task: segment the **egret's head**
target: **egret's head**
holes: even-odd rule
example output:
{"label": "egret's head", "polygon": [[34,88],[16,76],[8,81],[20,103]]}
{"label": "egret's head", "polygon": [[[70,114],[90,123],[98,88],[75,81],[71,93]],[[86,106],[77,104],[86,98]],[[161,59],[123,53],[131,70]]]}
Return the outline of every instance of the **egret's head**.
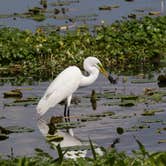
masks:
{"label": "egret's head", "polygon": [[95,57],[89,57],[85,59],[84,62],[84,68],[86,71],[90,71],[92,66],[93,67],[94,67],[98,69],[102,74],[108,78],[109,73],[108,75],[108,73],[104,68],[102,64],[99,59],[98,59]]}
{"label": "egret's head", "polygon": [[115,80],[114,79],[109,72],[106,71],[103,66],[99,59],[98,59],[95,57],[89,57],[85,59],[84,62],[84,69],[87,71],[91,71],[92,69],[92,67],[96,67],[108,80],[112,83],[115,83]]}

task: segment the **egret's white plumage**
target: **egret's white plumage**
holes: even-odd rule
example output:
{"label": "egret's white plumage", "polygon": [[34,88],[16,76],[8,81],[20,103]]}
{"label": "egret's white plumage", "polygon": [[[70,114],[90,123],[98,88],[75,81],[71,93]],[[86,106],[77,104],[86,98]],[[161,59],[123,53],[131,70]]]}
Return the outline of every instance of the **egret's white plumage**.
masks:
{"label": "egret's white plumage", "polygon": [[102,67],[101,63],[97,58],[93,57],[89,57],[84,60],[83,68],[90,74],[88,76],[84,76],[79,68],[75,66],[71,66],[67,68],[58,75],[49,86],[46,91],[44,95],[39,102],[37,106],[37,112],[40,116],[44,114],[49,109],[57,104],[63,100],[67,98],[67,107],[69,107],[72,96],[73,93],[81,86],[86,86],[92,84],[97,78],[99,74],[99,70],[104,73],[104,69]]}

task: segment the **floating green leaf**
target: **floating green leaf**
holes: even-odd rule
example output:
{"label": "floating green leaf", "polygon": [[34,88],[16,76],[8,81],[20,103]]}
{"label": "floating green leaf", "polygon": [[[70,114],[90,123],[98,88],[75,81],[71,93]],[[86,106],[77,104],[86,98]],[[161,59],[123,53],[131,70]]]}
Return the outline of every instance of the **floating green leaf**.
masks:
{"label": "floating green leaf", "polygon": [[149,83],[153,83],[158,81],[154,79],[138,79],[136,80],[132,80],[131,83],[136,84],[140,84]]}
{"label": "floating green leaf", "polygon": [[23,96],[22,92],[18,89],[14,89],[16,90],[7,91],[9,92],[4,92],[4,98],[13,97],[17,97],[21,98]]}
{"label": "floating green leaf", "polygon": [[159,144],[164,143],[166,143],[166,140],[159,140],[158,142]]}
{"label": "floating green leaf", "polygon": [[34,130],[35,129],[25,127],[15,126],[9,126],[5,128],[10,131],[12,133],[18,133],[29,132],[33,132]]}
{"label": "floating green leaf", "polygon": [[126,100],[122,102],[118,105],[123,106],[130,107],[135,105],[136,104],[135,101],[131,100]]}
{"label": "floating green leaf", "polygon": [[116,129],[118,134],[120,134],[120,135],[124,133],[124,129],[121,127],[119,127]]}
{"label": "floating green leaf", "polygon": [[146,116],[151,116],[155,115],[156,110],[148,110],[144,111],[141,115]]}
{"label": "floating green leaf", "polygon": [[47,141],[52,142],[52,141],[59,142],[63,140],[64,139],[63,136],[57,135],[47,135],[46,138]]}
{"label": "floating green leaf", "polygon": [[9,138],[9,136],[5,134],[0,133],[0,141],[4,140]]}

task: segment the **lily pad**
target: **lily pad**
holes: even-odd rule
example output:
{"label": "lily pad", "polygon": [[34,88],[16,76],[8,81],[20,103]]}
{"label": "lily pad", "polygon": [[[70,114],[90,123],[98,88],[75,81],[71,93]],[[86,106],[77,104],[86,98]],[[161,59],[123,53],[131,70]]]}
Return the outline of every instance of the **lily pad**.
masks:
{"label": "lily pad", "polygon": [[16,103],[22,103],[29,102],[33,102],[37,100],[37,98],[26,98],[24,99],[17,99],[13,102]]}
{"label": "lily pad", "polygon": [[134,79],[136,80],[132,80],[131,83],[136,84],[140,84],[149,83],[153,83],[158,81],[154,79]]}
{"label": "lily pad", "polygon": [[42,21],[46,19],[46,16],[43,14],[39,14],[37,15],[33,15],[32,18],[33,20],[38,21]]}
{"label": "lily pad", "polygon": [[146,116],[151,116],[155,115],[155,112],[157,111],[153,110],[148,110],[144,111],[141,115]]}
{"label": "lily pad", "polygon": [[149,12],[149,15],[160,15],[162,13],[159,11],[153,11]]}
{"label": "lily pad", "polygon": [[158,102],[162,100],[162,94],[156,93],[154,93],[151,97],[150,95],[150,99],[154,100],[154,101]]}
{"label": "lily pad", "polygon": [[162,139],[164,140],[159,140],[158,143],[161,144],[162,143],[166,143],[166,140]]}
{"label": "lily pad", "polygon": [[83,122],[92,121],[97,121],[102,119],[100,117],[96,117],[92,116],[90,117],[84,117],[80,119],[82,123]]}
{"label": "lily pad", "polygon": [[100,6],[99,9],[100,10],[112,10],[114,8],[119,8],[121,6],[117,5],[112,5],[110,6],[106,5],[102,5],[104,6]]}
{"label": "lily pad", "polygon": [[136,14],[132,13],[128,15],[128,18],[133,18],[134,19],[138,16]]}
{"label": "lily pad", "polygon": [[124,100],[137,100],[138,98],[139,97],[134,95],[130,95],[128,96],[122,96],[121,99],[122,103]]}
{"label": "lily pad", "polygon": [[26,101],[28,102],[24,102],[12,103],[5,103],[4,105],[9,107],[12,106],[24,106],[25,107],[29,105],[35,105],[39,102],[35,101]]}
{"label": "lily pad", "polygon": [[23,127],[15,126],[1,127],[0,125],[0,140],[4,140],[8,138],[9,138],[8,134],[13,133],[18,133],[29,132],[33,132],[34,130],[30,128]]}
{"label": "lily pad", "polygon": [[65,1],[66,0],[62,1],[55,2],[49,3],[53,6],[67,6],[73,3],[79,3],[81,1],[77,0],[71,0],[67,1],[69,0]]}
{"label": "lily pad", "polygon": [[115,94],[115,92],[106,92],[103,94],[98,94],[98,97],[102,97],[108,99],[119,99],[123,96],[120,94]]}
{"label": "lily pad", "polygon": [[46,19],[45,12],[46,11],[42,8],[38,7],[34,7],[30,9],[29,8],[28,12],[22,14],[23,17],[27,18],[31,18],[36,21],[42,21]]}
{"label": "lily pad", "polygon": [[18,89],[14,89],[16,90],[12,90],[10,91],[4,92],[4,98],[15,97],[19,97],[20,99],[23,95],[22,92]]}
{"label": "lily pad", "polygon": [[29,8],[29,13],[33,15],[37,15],[41,13],[43,9],[38,7],[34,7],[30,9]]}
{"label": "lily pad", "polygon": [[5,128],[10,131],[12,133],[17,133],[30,132],[34,132],[34,129],[25,127],[15,126],[9,126]]}
{"label": "lily pad", "polygon": [[46,140],[50,142],[54,141],[55,142],[59,142],[63,140],[64,139],[63,136],[55,135],[47,135],[46,138]]}
{"label": "lily pad", "polygon": [[116,129],[118,134],[120,134],[120,135],[124,133],[124,129],[121,127],[119,127]]}
{"label": "lily pad", "polygon": [[63,116],[52,116],[50,120],[50,124],[55,124],[64,122],[63,121]]}
{"label": "lily pad", "polygon": [[161,120],[145,120],[140,122],[147,123],[159,123],[164,121]]}
{"label": "lily pad", "polygon": [[5,134],[0,133],[0,141],[4,140],[9,138],[9,136]]}
{"label": "lily pad", "polygon": [[130,107],[135,105],[135,101],[131,100],[127,100],[122,102],[119,104],[119,106],[123,106]]}
{"label": "lily pad", "polygon": [[108,111],[101,113],[106,116],[110,116],[115,115],[115,113],[111,111]]}
{"label": "lily pad", "polygon": [[3,105],[8,106],[21,106],[36,105],[38,102],[38,98],[37,98],[29,97],[31,98],[17,99],[15,100],[11,103],[6,103]]}
{"label": "lily pad", "polygon": [[142,129],[146,129],[151,127],[150,126],[145,124],[139,124],[141,125],[136,125],[131,127],[131,128],[125,130],[128,132],[134,132],[138,131]]}
{"label": "lily pad", "polygon": [[12,132],[10,130],[5,128],[1,126],[0,127],[0,133],[3,134],[10,134]]}
{"label": "lily pad", "polygon": [[99,10],[112,10],[112,8],[113,7],[109,6],[103,5],[105,6],[101,6],[100,5]]}
{"label": "lily pad", "polygon": [[66,122],[62,123],[64,122],[56,124],[55,128],[58,129],[64,129],[75,128],[82,127],[84,126],[79,123],[81,122],[72,122],[64,123]]}
{"label": "lily pad", "polygon": [[166,131],[166,127],[162,128],[158,128],[157,130],[157,133],[160,133],[161,135],[162,131]]}

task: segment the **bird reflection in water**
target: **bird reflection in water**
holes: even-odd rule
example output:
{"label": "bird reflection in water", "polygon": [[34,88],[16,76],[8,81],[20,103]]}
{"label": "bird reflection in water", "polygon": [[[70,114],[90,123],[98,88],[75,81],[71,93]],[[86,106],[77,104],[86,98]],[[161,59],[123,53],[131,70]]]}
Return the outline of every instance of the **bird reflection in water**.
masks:
{"label": "bird reflection in water", "polygon": [[[61,146],[63,152],[67,151],[66,152],[64,155],[65,158],[69,158],[74,159],[82,157],[86,157],[89,146],[89,142],[82,141],[74,135],[73,129],[71,128],[66,127],[66,129],[58,129],[58,124],[63,124],[67,125],[68,124],[63,122],[63,117],[51,117],[49,124],[46,120],[40,118],[39,120],[38,118],[37,124],[40,131],[47,141],[51,144],[54,149],[57,149],[57,146],[60,145],[60,148]],[[97,147],[95,151],[100,153],[100,151]]]}

